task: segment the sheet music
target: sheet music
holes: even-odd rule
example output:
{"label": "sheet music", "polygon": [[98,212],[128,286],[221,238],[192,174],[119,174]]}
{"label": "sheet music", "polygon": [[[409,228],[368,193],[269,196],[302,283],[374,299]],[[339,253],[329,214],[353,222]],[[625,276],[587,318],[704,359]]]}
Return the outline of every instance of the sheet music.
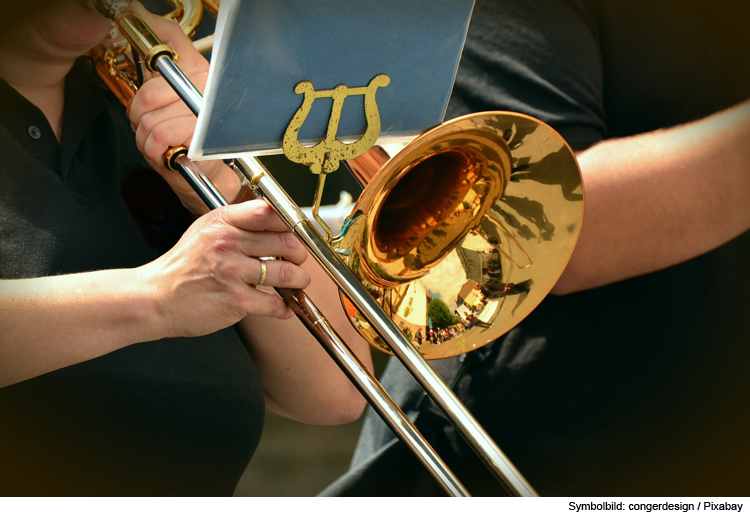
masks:
{"label": "sheet music", "polygon": [[[300,81],[311,81],[316,91],[333,89],[341,83],[351,88],[365,86],[378,74],[389,75],[390,84],[377,90],[376,99],[382,125],[378,144],[417,135],[443,121],[473,7],[474,0],[315,0],[223,0],[217,22],[216,39],[204,102],[190,153],[190,158],[228,158],[243,154],[259,155],[280,153],[282,136],[304,97],[293,90]],[[337,137],[352,142],[361,137],[367,127],[362,96],[350,96],[344,102]],[[301,145],[315,144],[325,136],[332,107],[331,99],[318,98],[314,102],[299,134]]]}

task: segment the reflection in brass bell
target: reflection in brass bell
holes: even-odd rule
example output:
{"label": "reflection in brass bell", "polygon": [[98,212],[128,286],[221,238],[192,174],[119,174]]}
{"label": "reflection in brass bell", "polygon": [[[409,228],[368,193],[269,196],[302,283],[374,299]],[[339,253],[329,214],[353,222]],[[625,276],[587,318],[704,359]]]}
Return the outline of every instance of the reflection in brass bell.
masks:
{"label": "reflection in brass bell", "polygon": [[[474,350],[501,336],[528,315],[544,298],[557,281],[572,254],[581,227],[583,210],[583,190],[580,172],[574,154],[565,141],[550,126],[528,116],[506,112],[488,112],[459,117],[420,136],[389,160],[381,146],[347,164],[366,187],[333,245],[339,253],[348,253],[344,260],[426,359],[445,358]],[[352,323],[371,344],[387,352],[384,343],[351,304],[341,296]]]}

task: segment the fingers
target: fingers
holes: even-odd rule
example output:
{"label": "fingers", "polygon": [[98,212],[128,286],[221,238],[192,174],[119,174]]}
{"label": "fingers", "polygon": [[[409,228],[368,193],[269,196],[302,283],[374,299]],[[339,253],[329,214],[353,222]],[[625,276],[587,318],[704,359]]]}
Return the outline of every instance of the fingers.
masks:
{"label": "fingers", "polygon": [[172,146],[183,145],[189,145],[192,138],[196,119],[192,116],[179,116],[172,118],[168,118],[159,122],[153,128],[149,130],[143,126],[139,127],[136,133],[136,143],[139,149],[147,159],[156,165],[162,165],[165,152]]}
{"label": "fingers", "polygon": [[310,283],[310,276],[308,272],[295,264],[287,261],[279,260],[268,260],[250,259],[251,264],[248,265],[250,270],[249,274],[243,277],[246,283],[255,286],[260,286],[263,275],[263,265],[266,268],[264,286],[282,288],[306,288]]}
{"label": "fingers", "polygon": [[[263,231],[249,231],[236,228],[230,228],[220,222],[220,218],[210,219],[219,223],[220,232],[214,232],[210,245],[220,256],[228,258],[238,254],[247,257],[278,257],[297,265],[301,265],[307,259],[307,252],[299,241],[295,238],[291,232]],[[250,276],[244,279],[248,284],[256,284],[260,281],[259,266],[250,272]],[[277,265],[266,262],[269,273],[271,268]]]}
{"label": "fingers", "polygon": [[253,288],[248,287],[248,292],[244,309],[247,315],[271,317],[283,319],[287,319],[293,316],[293,312],[287,307],[284,301],[278,295]]}
{"label": "fingers", "polygon": [[291,232],[242,232],[238,237],[237,249],[241,253],[250,257],[281,257],[290,262],[299,265],[305,262],[307,257],[307,253],[303,246],[294,236]]}
{"label": "fingers", "polygon": [[[133,125],[140,125],[144,115],[155,110],[180,102],[179,97],[163,78],[158,77],[147,81],[141,87],[127,109],[127,116]],[[185,112],[190,111],[185,105]]]}
{"label": "fingers", "polygon": [[265,201],[259,200],[253,200],[222,208],[214,212],[220,215],[221,220],[237,228],[250,231],[270,231],[285,232],[289,230],[287,226],[279,216]]}
{"label": "fingers", "polygon": [[228,285],[236,291],[229,294],[229,300],[235,302],[234,307],[241,312],[241,317],[248,315],[256,315],[286,318],[291,317],[291,312],[278,295],[256,288],[263,277],[263,265],[266,269],[264,286],[269,287],[300,289],[309,286],[311,279],[309,273],[304,269],[287,261],[277,260],[261,260],[254,258],[242,258],[238,256],[230,260],[225,260],[215,269],[217,279],[227,283],[236,282],[239,278],[243,283],[238,289],[236,285]]}
{"label": "fingers", "polygon": [[245,285],[285,288],[306,288],[310,283],[310,275],[305,269],[289,261],[272,259],[259,260],[259,258],[249,257],[239,254],[234,254],[230,256],[224,256],[215,263],[212,270],[219,282],[228,283],[242,281]]}
{"label": "fingers", "polygon": [[[254,200],[223,207],[213,210],[197,220],[187,232],[202,233],[208,240],[202,242],[225,258],[231,257],[235,254],[241,254],[247,257],[277,257],[282,258],[296,265],[301,265],[307,258],[307,251],[268,204],[261,200]],[[254,285],[259,281],[258,269],[254,274],[257,278],[249,278],[245,281]]]}
{"label": "fingers", "polygon": [[[162,77],[155,77],[145,82],[140,89],[128,108],[128,117],[133,125],[138,125],[146,114],[155,110],[177,103],[184,114],[192,114],[176,93]],[[197,88],[201,90],[205,84],[208,75],[207,71],[185,71]]]}
{"label": "fingers", "polygon": [[252,259],[256,266],[254,283],[247,282],[253,286],[248,293],[246,301],[245,308],[248,315],[277,317],[283,319],[291,317],[293,313],[278,295],[254,288],[265,277],[264,286],[280,288],[303,289],[310,285],[311,278],[309,273],[300,267],[286,261],[274,260],[264,260]]}
{"label": "fingers", "polygon": [[[163,153],[170,147],[180,145],[189,145],[195,126],[196,120],[192,113],[162,77],[155,76],[144,83],[128,108],[128,117],[137,133],[137,142],[140,149],[154,165],[160,165]],[[180,57],[179,65],[197,87],[202,90],[207,79],[208,71],[208,62],[198,53],[177,23],[151,14],[139,2],[132,2],[130,6],[163,41],[174,49]],[[176,118],[181,120],[173,122]]]}

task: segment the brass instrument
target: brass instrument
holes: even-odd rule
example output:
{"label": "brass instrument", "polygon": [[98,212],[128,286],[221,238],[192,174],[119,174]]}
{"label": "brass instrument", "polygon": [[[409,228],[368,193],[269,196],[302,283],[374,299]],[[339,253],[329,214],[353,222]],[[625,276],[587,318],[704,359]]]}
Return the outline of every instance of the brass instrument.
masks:
{"label": "brass instrument", "polygon": [[[534,309],[554,285],[571,255],[580,229],[583,209],[582,181],[575,157],[563,139],[545,124],[526,116],[507,112],[486,112],[454,119],[420,136],[390,159],[385,147],[376,147],[357,159],[348,161],[351,171],[367,186],[338,238],[327,243],[258,160],[252,157],[236,158],[232,163],[258,196],[268,201],[339,286],[345,307],[355,327],[372,344],[397,356],[511,495],[537,495],[533,489],[424,359],[458,355],[476,349],[504,334]],[[301,290],[277,290],[282,297],[386,421],[450,495],[470,495],[367,370],[363,367]],[[128,11],[126,0],[89,0],[100,12],[113,19],[137,51],[151,70],[161,73],[196,115],[201,109],[202,96],[174,64],[172,51],[162,44],[136,15]],[[438,297],[458,297],[455,312],[461,321],[449,340],[424,342],[415,351],[416,329],[428,331],[427,304]],[[184,148],[174,149],[165,161],[170,168],[181,173],[211,209],[227,204],[220,194],[186,157]],[[426,185],[433,191],[429,199],[418,190]]]}
{"label": "brass instrument", "polygon": [[[345,233],[333,243],[346,262],[400,327],[410,328],[412,342],[417,343],[415,332],[420,328],[425,338],[418,351],[427,359],[446,358],[472,351],[500,337],[528,315],[552,289],[567,263],[579,233],[583,207],[581,179],[575,157],[561,137],[548,126],[528,116],[507,112],[486,112],[459,117],[419,136],[391,159],[381,146],[348,163],[355,176],[367,185],[354,208]],[[426,339],[429,317],[426,307],[435,297],[454,298],[462,304],[449,304],[449,309],[457,312],[461,322],[444,330],[446,339],[432,343]],[[349,316],[362,335],[374,346],[387,351],[381,338],[354,313]],[[415,304],[424,307],[417,313]]]}
{"label": "brass instrument", "polygon": [[[128,39],[116,23],[106,40],[90,52],[96,69],[97,74],[123,105],[127,105],[130,100],[135,96],[142,77],[137,65],[132,59],[139,55],[131,56],[132,47]],[[216,17],[218,12],[219,0],[165,0],[174,9],[163,17],[177,22],[187,36],[193,38],[203,20],[204,10]],[[202,53],[209,52],[213,44],[213,34],[195,42],[194,46]],[[79,0],[84,7],[89,7],[89,0]]]}

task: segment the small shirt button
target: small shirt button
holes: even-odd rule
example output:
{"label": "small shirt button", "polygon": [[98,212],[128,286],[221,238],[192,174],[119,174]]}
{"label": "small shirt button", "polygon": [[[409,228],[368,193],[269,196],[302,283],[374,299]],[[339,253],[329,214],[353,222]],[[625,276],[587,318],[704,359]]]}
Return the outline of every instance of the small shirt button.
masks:
{"label": "small shirt button", "polygon": [[36,140],[40,138],[41,136],[41,132],[38,127],[31,125],[28,129],[28,133],[31,138]]}

